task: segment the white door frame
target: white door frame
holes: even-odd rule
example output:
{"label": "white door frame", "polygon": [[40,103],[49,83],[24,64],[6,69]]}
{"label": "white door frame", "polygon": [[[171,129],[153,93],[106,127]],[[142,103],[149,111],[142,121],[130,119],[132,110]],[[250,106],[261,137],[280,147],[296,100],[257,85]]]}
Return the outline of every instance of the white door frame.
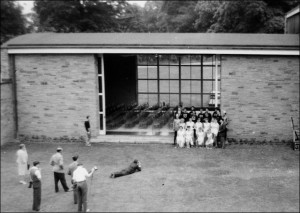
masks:
{"label": "white door frame", "polygon": [[[98,88],[99,86],[99,77],[101,77],[102,85],[102,93],[99,93],[99,88],[98,91],[98,98],[99,106],[98,110],[99,116],[99,134],[102,135],[106,135],[106,110],[105,93],[105,87],[104,70],[104,59],[103,54],[98,54],[97,56],[98,62],[100,57],[101,61],[101,73],[100,75],[98,71],[99,69],[99,62],[98,65],[97,75],[98,79],[97,80],[98,84]],[[102,99],[102,111],[100,111],[100,98],[99,100],[100,96]],[[103,129],[101,129],[101,123],[100,125],[101,119],[101,115],[102,117],[102,123]]]}

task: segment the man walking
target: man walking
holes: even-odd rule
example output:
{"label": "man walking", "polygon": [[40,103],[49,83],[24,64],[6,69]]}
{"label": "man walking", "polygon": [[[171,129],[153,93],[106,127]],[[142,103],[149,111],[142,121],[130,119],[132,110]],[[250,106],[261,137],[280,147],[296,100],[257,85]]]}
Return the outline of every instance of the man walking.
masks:
{"label": "man walking", "polygon": [[96,169],[97,171],[97,167],[93,167],[90,173],[88,173],[86,169],[83,167],[82,163],[78,163],[77,168],[73,173],[73,180],[76,185],[77,183],[78,197],[78,212],[81,212],[83,206],[83,212],[88,212],[91,210],[87,209],[87,200],[88,188],[86,180],[87,177],[91,177],[93,174]]}
{"label": "man walking", "polygon": [[33,205],[32,210],[36,211],[40,211],[41,197],[41,172],[39,168],[39,161],[35,161],[33,162],[33,166],[29,171],[32,184],[33,192]]}
{"label": "man walking", "polygon": [[58,182],[60,181],[63,187],[65,192],[66,192],[70,191],[68,186],[67,185],[64,172],[63,161],[63,157],[61,153],[64,150],[60,147],[57,148],[57,153],[52,156],[50,160],[50,164],[53,168],[55,185],[55,192],[57,193],[59,190],[58,186]]}
{"label": "man walking", "polygon": [[85,128],[87,133],[87,137],[86,146],[91,146],[90,142],[91,136],[91,131],[89,117],[88,115],[86,118],[87,119],[84,124],[85,126]]}
{"label": "man walking", "polygon": [[68,171],[68,175],[72,176],[71,177],[71,183],[73,186],[73,192],[74,204],[77,204],[78,195],[77,186],[74,182],[73,179],[73,174],[74,172],[77,168],[78,163],[77,161],[79,156],[77,155],[76,155],[72,157],[73,161],[69,166]]}

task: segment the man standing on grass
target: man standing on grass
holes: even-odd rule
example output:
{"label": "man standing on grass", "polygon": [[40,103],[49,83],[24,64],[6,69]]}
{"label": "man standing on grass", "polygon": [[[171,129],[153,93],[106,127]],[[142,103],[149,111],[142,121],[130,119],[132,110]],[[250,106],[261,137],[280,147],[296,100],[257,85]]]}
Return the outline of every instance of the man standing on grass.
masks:
{"label": "man standing on grass", "polygon": [[76,170],[73,173],[73,178],[72,178],[74,182],[77,186],[78,194],[78,212],[81,212],[83,206],[83,212],[88,212],[91,210],[87,209],[87,202],[88,188],[86,178],[92,176],[95,170],[97,170],[97,167],[93,167],[90,173],[88,173],[86,169],[83,167],[82,163],[78,163]]}
{"label": "man standing on grass", "polygon": [[77,169],[78,161],[77,163],[78,155],[76,155],[72,157],[73,161],[69,166],[68,171],[68,175],[72,176],[71,177],[71,182],[73,186],[73,192],[74,204],[77,204],[77,200],[78,196],[77,193],[78,195],[77,189],[77,185],[74,183],[73,178],[73,174],[76,169]]}
{"label": "man standing on grass", "polygon": [[91,131],[89,117],[88,115],[86,118],[87,119],[84,123],[87,134],[87,137],[86,146],[91,146],[90,142],[91,136]]}
{"label": "man standing on grass", "polygon": [[31,168],[29,172],[30,172],[30,176],[32,184],[33,192],[33,205],[32,210],[35,211],[40,211],[41,197],[41,172],[39,168],[39,161],[34,161],[33,163],[33,167]]}
{"label": "man standing on grass", "polygon": [[57,153],[52,156],[50,160],[50,164],[53,168],[55,185],[55,192],[57,193],[59,190],[58,186],[58,182],[60,181],[63,187],[65,192],[66,192],[70,191],[68,186],[67,185],[65,177],[64,169],[63,164],[63,157],[61,153],[64,150],[60,147],[57,148]]}

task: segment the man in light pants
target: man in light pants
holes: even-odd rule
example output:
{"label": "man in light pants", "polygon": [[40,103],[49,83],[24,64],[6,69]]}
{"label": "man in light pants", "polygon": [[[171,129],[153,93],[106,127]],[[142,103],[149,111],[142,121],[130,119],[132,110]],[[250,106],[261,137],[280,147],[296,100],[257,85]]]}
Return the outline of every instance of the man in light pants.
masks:
{"label": "man in light pants", "polygon": [[92,176],[95,170],[97,170],[97,168],[96,166],[92,168],[91,172],[89,174],[87,171],[83,166],[82,163],[78,163],[77,168],[73,173],[73,180],[76,185],[77,183],[78,201],[78,212],[81,212],[83,206],[83,212],[88,212],[91,210],[87,209],[87,202],[88,188],[86,178]]}

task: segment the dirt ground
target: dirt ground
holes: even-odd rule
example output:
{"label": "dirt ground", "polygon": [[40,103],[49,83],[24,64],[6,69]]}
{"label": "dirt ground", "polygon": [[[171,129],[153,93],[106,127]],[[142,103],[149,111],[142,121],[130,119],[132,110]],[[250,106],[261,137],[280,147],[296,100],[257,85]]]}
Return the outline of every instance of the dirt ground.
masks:
{"label": "dirt ground", "polygon": [[[27,145],[30,162],[37,160],[41,161],[42,175],[42,199],[41,212],[68,212],[77,211],[77,205],[73,204],[72,192],[65,193],[60,185],[60,193],[54,193],[54,179],[49,162],[51,155],[56,152],[56,147],[60,145],[64,149],[63,153],[65,167],[72,162],[71,156],[77,153],[80,155],[79,161],[83,162],[88,171],[92,166],[97,165],[99,169],[94,175],[93,180],[88,179],[89,192],[88,197],[90,210],[95,212],[138,211],[148,211],[155,212],[159,211],[178,212],[238,211],[290,212],[299,212],[299,151],[294,151],[286,145],[232,145],[223,150],[219,149],[206,150],[202,149],[174,149],[171,145],[159,144],[110,144],[106,143],[96,144],[91,147],[86,147],[81,144],[50,144],[33,143]],[[15,160],[15,153],[18,148],[18,144],[11,144],[1,147],[1,211],[18,212],[31,211],[32,205],[32,189],[18,183],[17,172]],[[139,159],[142,164],[142,172],[114,179],[109,178],[110,173],[126,167],[133,159]],[[70,183],[70,178],[67,174],[67,183]]]}

